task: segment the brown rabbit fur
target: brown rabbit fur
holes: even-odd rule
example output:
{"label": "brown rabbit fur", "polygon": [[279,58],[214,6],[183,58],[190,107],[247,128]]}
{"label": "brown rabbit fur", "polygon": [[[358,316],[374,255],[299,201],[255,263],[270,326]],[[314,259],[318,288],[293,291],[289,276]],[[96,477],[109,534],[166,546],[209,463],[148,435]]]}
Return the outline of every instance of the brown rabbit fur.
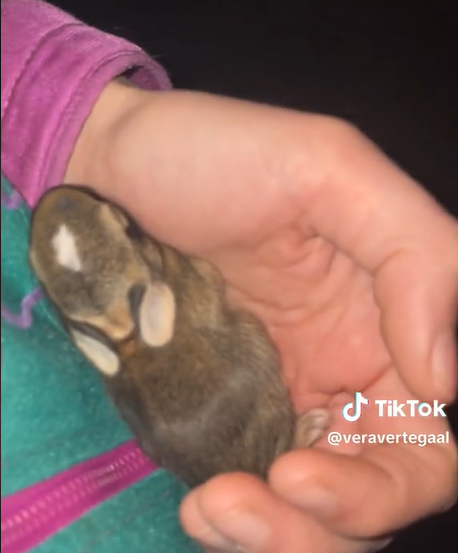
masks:
{"label": "brown rabbit fur", "polygon": [[103,199],[87,188],[65,185],[51,190],[44,195],[33,212],[30,239],[30,263],[50,300],[57,309],[75,345],[100,372],[112,401],[147,455],[192,488],[223,472],[244,471],[266,478],[270,465],[281,454],[295,447],[307,447],[320,437],[328,422],[328,411],[316,409],[297,417],[282,379],[277,352],[262,324],[248,312],[230,308],[225,299],[223,280],[218,270],[208,262],[184,255],[150,237],[118,206]]}

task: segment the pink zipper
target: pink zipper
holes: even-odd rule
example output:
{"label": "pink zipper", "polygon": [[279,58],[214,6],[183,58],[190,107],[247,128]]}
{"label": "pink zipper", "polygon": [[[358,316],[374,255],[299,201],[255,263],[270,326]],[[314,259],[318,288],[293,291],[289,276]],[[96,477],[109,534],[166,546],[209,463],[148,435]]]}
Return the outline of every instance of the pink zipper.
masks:
{"label": "pink zipper", "polygon": [[89,510],[132,485],[148,475],[157,468],[141,451],[135,442],[131,441],[101,455],[83,462],[55,476],[2,499],[1,506],[1,553],[24,553],[35,547],[80,517]]}

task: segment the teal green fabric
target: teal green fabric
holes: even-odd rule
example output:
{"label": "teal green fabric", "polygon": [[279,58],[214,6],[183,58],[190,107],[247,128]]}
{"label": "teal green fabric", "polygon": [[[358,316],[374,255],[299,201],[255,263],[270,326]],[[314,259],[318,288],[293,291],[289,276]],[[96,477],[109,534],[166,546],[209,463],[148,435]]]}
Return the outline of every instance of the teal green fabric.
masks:
{"label": "teal green fabric", "polygon": [[[29,329],[20,329],[7,323],[2,316],[1,327],[2,367],[1,374],[1,408],[2,426],[1,437],[2,495],[9,494],[122,443],[131,438],[127,429],[116,415],[104,393],[98,376],[71,344],[48,302],[42,299],[32,311],[33,323]],[[2,201],[1,222],[1,303],[14,313],[20,313],[22,299],[39,286],[29,266],[27,256],[29,225],[29,211],[25,203],[15,210],[6,210]],[[8,184],[2,179],[2,190],[10,192]]]}
{"label": "teal green fabric", "polygon": [[[2,318],[1,325],[1,492],[3,497],[69,468],[75,464],[102,453],[130,439],[131,435],[105,395],[102,384],[96,372],[72,346],[49,302],[42,298],[32,309],[33,324],[27,329],[19,329]],[[177,509],[186,489],[164,471],[156,471],[151,476],[94,509],[75,523],[49,540],[36,550],[42,553],[94,552],[99,553],[194,553],[200,550],[185,537],[178,524]],[[23,203],[15,210],[6,209],[2,200],[1,217],[1,301],[12,313],[20,313],[23,298],[37,288],[38,284],[28,264],[27,255],[30,209]],[[2,176],[2,191],[11,194],[11,187]]]}
{"label": "teal green fabric", "polygon": [[33,553],[202,553],[202,550],[182,533],[179,524],[177,512],[177,499],[182,495],[184,488],[164,472],[155,474],[93,510],[66,530],[57,534],[41,546],[35,549]]}

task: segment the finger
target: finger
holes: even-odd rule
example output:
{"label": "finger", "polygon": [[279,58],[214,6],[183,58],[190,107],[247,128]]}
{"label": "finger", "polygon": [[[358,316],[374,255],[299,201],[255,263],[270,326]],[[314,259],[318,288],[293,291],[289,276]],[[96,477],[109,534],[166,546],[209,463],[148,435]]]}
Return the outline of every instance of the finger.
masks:
{"label": "finger", "polygon": [[201,487],[194,490],[184,498],[180,507],[180,513],[182,525],[186,532],[203,546],[207,552],[216,551],[231,551],[236,550],[237,544],[228,538],[219,533],[205,518],[200,507],[200,500],[203,488]]}
{"label": "finger", "polygon": [[388,544],[388,540],[349,540],[330,533],[310,517],[286,504],[273,494],[267,486],[251,476],[242,474],[230,474],[218,477],[194,491],[183,501],[181,509],[181,520],[186,531],[209,551],[256,553],[303,553],[313,548],[314,553],[368,553],[379,550]]}
{"label": "finger", "polygon": [[440,512],[452,506],[457,496],[457,463],[455,451],[435,446],[426,448],[386,445],[367,450],[361,457],[353,457],[316,450],[297,451],[280,458],[271,470],[270,481],[273,489],[288,502],[310,514],[332,531],[344,535],[362,538],[388,535],[424,517]]}
{"label": "finger", "polygon": [[330,123],[329,127],[314,127],[315,136],[322,134],[318,160],[321,173],[316,186],[310,186],[308,180],[310,171],[306,166],[302,181],[295,184],[295,205],[302,205],[308,214],[306,225],[311,224],[319,234],[333,242],[373,275],[376,298],[381,310],[382,328],[391,353],[406,383],[415,394],[425,400],[438,399],[450,402],[457,393],[456,348],[456,328],[458,308],[458,222],[449,215],[412,179],[392,163],[361,134],[343,124]]}
{"label": "finger", "polygon": [[186,498],[182,506],[182,523],[187,532],[205,546],[219,548],[228,552],[242,551],[252,553],[303,553],[306,543],[313,543],[316,552],[321,553],[320,543],[332,539],[313,520],[307,523],[302,514],[275,498],[265,485],[250,476],[237,474],[218,477]]}

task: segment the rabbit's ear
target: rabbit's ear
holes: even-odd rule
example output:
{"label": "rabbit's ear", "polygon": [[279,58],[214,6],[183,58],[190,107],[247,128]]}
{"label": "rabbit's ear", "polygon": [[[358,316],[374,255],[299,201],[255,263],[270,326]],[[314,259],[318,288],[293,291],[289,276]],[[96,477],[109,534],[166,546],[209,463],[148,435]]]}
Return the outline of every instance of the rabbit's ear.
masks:
{"label": "rabbit's ear", "polygon": [[105,375],[110,377],[114,376],[119,372],[120,366],[119,358],[112,349],[101,341],[77,330],[71,328],[70,333],[76,346],[88,359],[98,369]]}
{"label": "rabbit's ear", "polygon": [[166,345],[172,339],[174,330],[176,309],[175,298],[172,291],[167,284],[157,281],[147,285],[138,308],[137,320],[141,337],[146,344],[152,347],[161,347]]}

